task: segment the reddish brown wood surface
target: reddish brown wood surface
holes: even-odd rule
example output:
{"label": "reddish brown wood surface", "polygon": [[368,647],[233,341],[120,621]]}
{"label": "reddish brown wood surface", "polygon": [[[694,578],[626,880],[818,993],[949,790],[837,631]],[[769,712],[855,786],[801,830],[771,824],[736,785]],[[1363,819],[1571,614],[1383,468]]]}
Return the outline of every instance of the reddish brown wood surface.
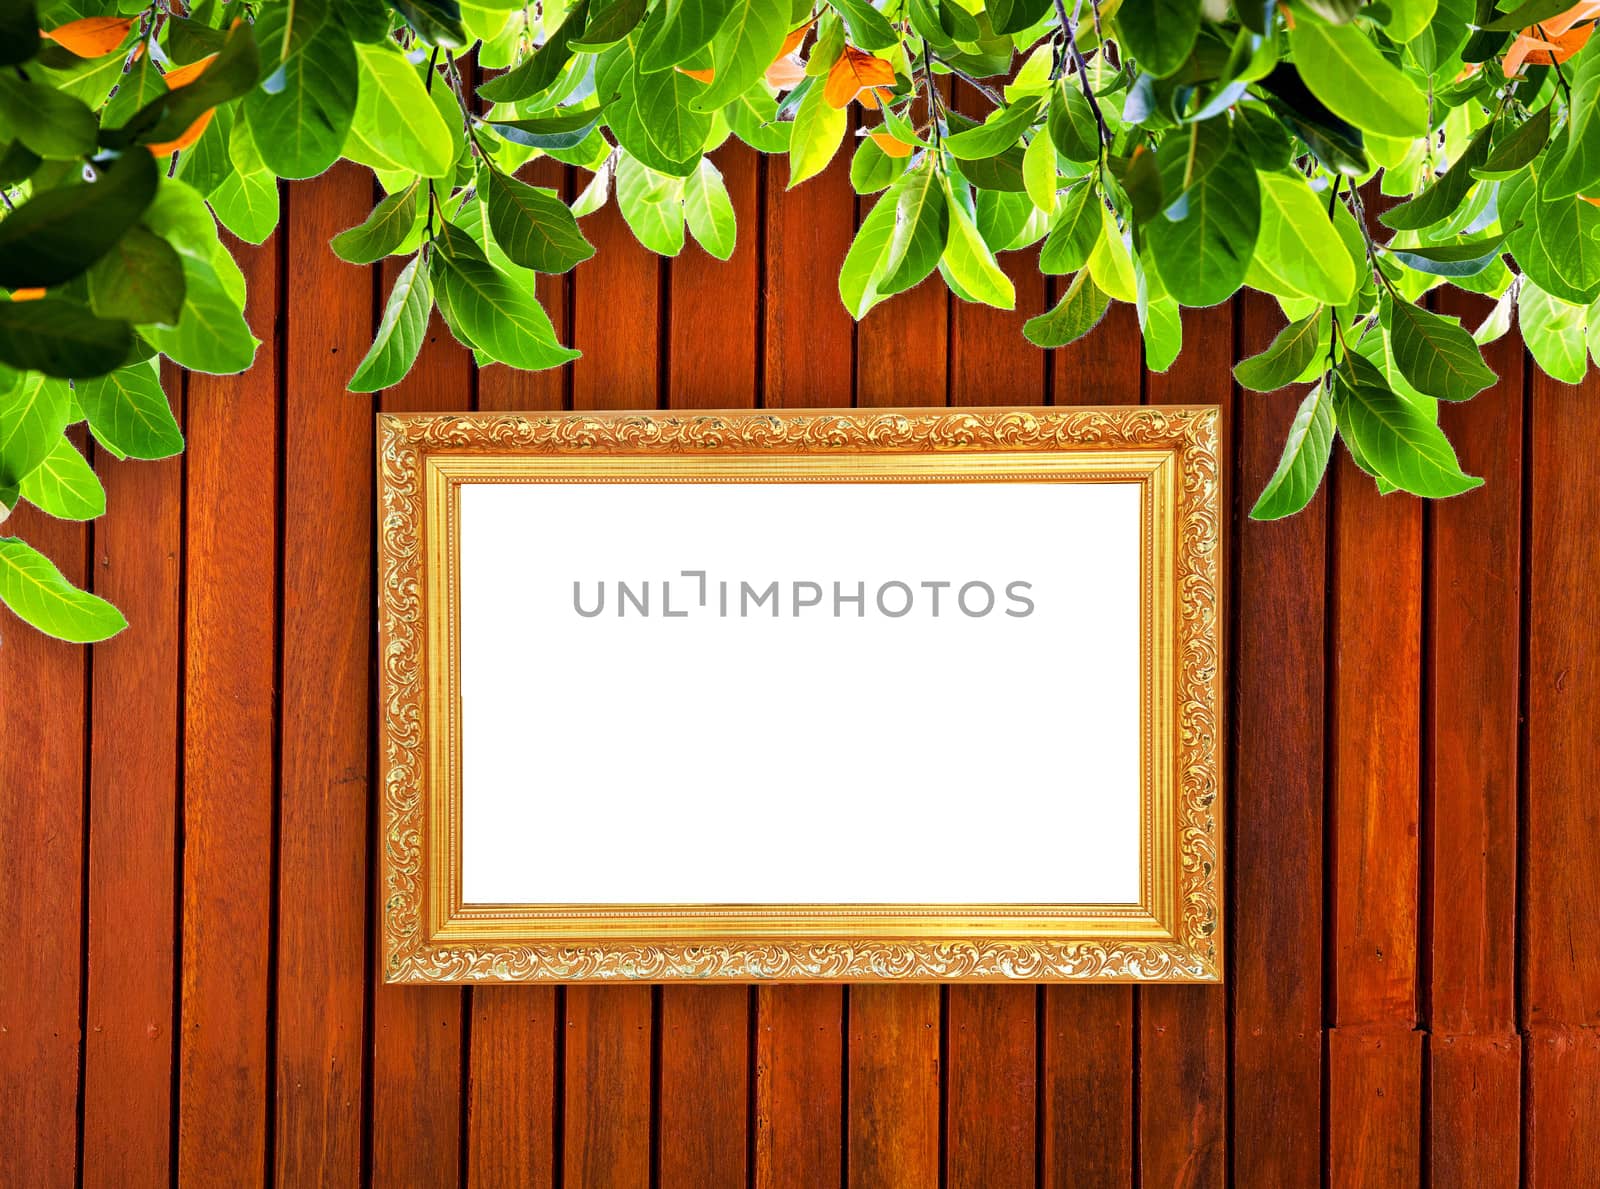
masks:
{"label": "reddish brown wood surface", "polygon": [[[1599,650],[1593,643],[1600,483],[1586,444],[1595,384],[1572,390],[1527,373],[1514,340],[1490,349],[1501,384],[1442,417],[1483,491],[1425,510],[1405,496],[1380,497],[1341,459],[1330,490],[1292,521],[1259,525],[1245,515],[1272,469],[1300,393],[1237,393],[1226,367],[1265,345],[1283,321],[1269,301],[1248,298],[1186,319],[1187,351],[1165,376],[1145,371],[1132,308],[1114,307],[1097,335],[1058,352],[1036,352],[1017,329],[1060,290],[1014,253],[1019,312],[979,311],[925,284],[852,325],[837,297],[836,272],[859,212],[843,162],[790,193],[783,168],[731,144],[717,153],[739,216],[739,252],[724,266],[692,245],[666,264],[636,246],[612,205],[583,221],[598,256],[539,288],[556,328],[587,353],[573,366],[534,376],[474,365],[436,321],[414,375],[376,400],[343,392],[395,271],[337,264],[324,242],[371,206],[364,175],[343,171],[290,189],[286,230],[245,257],[261,359],[240,378],[170,377],[191,443],[184,460],[101,465],[112,511],[89,531],[18,511],[13,527],[128,611],[130,633],[83,651],[7,626],[0,656],[0,901],[18,944],[0,972],[0,1185],[562,1185],[940,1186],[1579,1184],[1600,1162],[1600,966],[1590,952],[1600,919]],[[792,988],[402,988],[383,986],[375,862],[372,410],[824,406],[1217,401],[1229,427],[1227,982],[1223,988],[832,986]],[[575,192],[569,171],[541,165],[529,180]],[[846,692],[839,713],[870,713],[861,691]]]}

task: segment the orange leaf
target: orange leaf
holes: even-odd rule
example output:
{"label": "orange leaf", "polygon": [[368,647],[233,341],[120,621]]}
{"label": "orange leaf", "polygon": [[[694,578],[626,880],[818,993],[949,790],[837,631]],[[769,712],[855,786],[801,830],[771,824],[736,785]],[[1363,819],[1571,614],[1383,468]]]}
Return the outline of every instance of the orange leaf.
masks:
{"label": "orange leaf", "polygon": [[765,71],[766,82],[775,89],[786,90],[795,87],[806,77],[804,64],[795,56],[790,55],[778,58]]}
{"label": "orange leaf", "polygon": [[898,159],[908,157],[912,151],[912,146],[907,144],[888,132],[880,130],[874,130],[869,133],[871,138],[887,156]]}
{"label": "orange leaf", "polygon": [[713,81],[715,73],[713,68],[692,69],[679,66],[675,68],[681,73],[705,84],[709,84]]}
{"label": "orange leaf", "polygon": [[43,287],[37,288],[19,288],[12,291],[10,299],[14,302],[18,302],[36,300],[42,298],[46,292]]}
{"label": "orange leaf", "polygon": [[213,116],[215,109],[208,109],[200,116],[175,140],[158,144],[151,144],[146,147],[157,157],[165,156],[182,150],[190,146],[202,135]]}
{"label": "orange leaf", "polygon": [[215,58],[217,54],[212,54],[184,66],[178,67],[168,72],[163,77],[168,89],[176,89],[191,82],[205,70]]}
{"label": "orange leaf", "polygon": [[[843,108],[862,91],[873,87],[892,85],[894,81],[894,67],[888,62],[847,46],[830,70],[824,89],[824,98],[833,108]],[[872,97],[870,101],[863,100],[865,106],[877,108],[876,98]]]}
{"label": "orange leaf", "polygon": [[795,52],[799,47],[818,18],[814,17],[789,33],[786,37],[779,52],[775,57],[774,64]]}
{"label": "orange leaf", "polygon": [[1595,197],[1580,195],[1578,196],[1581,200],[1596,206],[1600,208],[1600,197]]}
{"label": "orange leaf", "polygon": [[80,57],[89,58],[105,55],[118,48],[133,25],[133,18],[99,17],[87,17],[64,24],[55,30],[42,31],[42,36],[55,42]]}
{"label": "orange leaf", "polygon": [[1537,36],[1533,30],[1524,30],[1513,42],[1503,58],[1502,68],[1507,77],[1519,76],[1523,64],[1546,65],[1566,61],[1583,48],[1593,33],[1595,25],[1589,24],[1547,39]]}

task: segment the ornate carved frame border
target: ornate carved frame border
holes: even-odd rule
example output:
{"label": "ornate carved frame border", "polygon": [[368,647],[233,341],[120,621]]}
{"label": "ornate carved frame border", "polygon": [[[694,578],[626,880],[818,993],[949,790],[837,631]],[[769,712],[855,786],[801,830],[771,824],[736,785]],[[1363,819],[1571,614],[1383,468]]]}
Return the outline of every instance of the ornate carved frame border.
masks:
{"label": "ornate carved frame border", "polygon": [[[1222,571],[1224,525],[1219,411],[1212,407],[1169,407],[781,412],[382,415],[378,418],[382,801],[381,808],[382,945],[389,982],[688,980],[1220,981],[1222,965]],[[541,930],[518,924],[540,914],[461,913],[446,849],[450,817],[438,791],[440,761],[430,745],[431,658],[441,651],[439,614],[430,603],[430,575],[449,566],[440,543],[428,540],[429,517],[440,518],[440,468],[498,457],[588,456],[597,462],[677,456],[761,459],[925,455],[998,457],[1044,452],[1162,459],[1169,476],[1171,580],[1160,611],[1171,657],[1160,666],[1158,695],[1169,701],[1171,804],[1154,817],[1173,837],[1144,851],[1171,867],[1156,873],[1170,912],[1116,914],[1041,923],[1031,911],[988,931],[960,928],[948,913],[928,915],[892,937],[853,933],[847,918],[837,927],[796,931],[760,921],[725,920],[701,933],[665,928],[659,936]]]}

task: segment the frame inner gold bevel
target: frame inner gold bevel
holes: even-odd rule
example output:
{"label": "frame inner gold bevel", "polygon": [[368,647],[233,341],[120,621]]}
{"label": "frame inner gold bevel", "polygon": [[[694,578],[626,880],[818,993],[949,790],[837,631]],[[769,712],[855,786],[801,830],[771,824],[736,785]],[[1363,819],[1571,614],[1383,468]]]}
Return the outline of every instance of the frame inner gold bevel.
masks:
{"label": "frame inner gold bevel", "polygon": [[[1051,410],[909,411],[903,414],[574,414],[529,419],[519,427],[561,432],[577,421],[615,433],[624,418],[647,434],[694,418],[717,430],[719,449],[660,449],[652,437],[640,451],[570,449],[515,451],[482,440],[485,416],[432,418],[463,444],[418,450],[406,475],[419,497],[398,530],[415,535],[420,727],[416,824],[420,839],[390,823],[385,836],[416,845],[414,893],[389,899],[384,919],[391,980],[651,978],[860,978],[935,977],[994,980],[1008,977],[1214,980],[1220,903],[1220,840],[1213,811],[1220,780],[1220,750],[1213,739],[1199,761],[1180,721],[1180,689],[1210,691],[1200,719],[1216,735],[1220,625],[1214,568],[1220,540],[1219,508],[1193,509],[1196,472],[1217,504],[1215,410],[1183,410],[1185,431],[1210,450],[1200,471],[1164,436],[1152,444],[1140,419],[1172,410],[1075,410],[1131,422],[1131,440],[1078,449],[881,449],[783,451],[769,447],[772,424],[805,433],[812,420],[898,416],[973,420],[1051,416]],[[459,654],[459,495],[469,483],[1109,482],[1138,484],[1141,499],[1140,650],[1141,683],[1140,899],[1135,904],[466,904],[462,898]],[[1189,672],[1181,591],[1192,586],[1196,548],[1208,549],[1209,671]],[[396,439],[422,436],[430,419],[413,415],[380,419],[380,448],[387,471],[397,471]],[[728,423],[761,430],[761,449],[739,450]],[[1196,872],[1196,827],[1206,833]],[[387,554],[394,539],[384,530],[379,545]],[[1208,799],[1196,805],[1196,780]]]}

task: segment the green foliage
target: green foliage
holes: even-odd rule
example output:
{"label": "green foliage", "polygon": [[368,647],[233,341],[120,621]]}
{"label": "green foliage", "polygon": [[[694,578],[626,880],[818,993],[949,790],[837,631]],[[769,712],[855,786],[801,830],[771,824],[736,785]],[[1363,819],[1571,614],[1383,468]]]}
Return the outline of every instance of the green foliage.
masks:
{"label": "green foliage", "polygon": [[[221,375],[252,367],[258,344],[245,318],[245,279],[218,229],[260,243],[278,226],[282,180],[315,176],[343,158],[370,167],[385,198],[331,246],[352,264],[406,258],[351,390],[373,392],[400,382],[417,357],[434,309],[481,363],[545,369],[570,360],[537,296],[536,275],[566,272],[594,254],[580,221],[611,200],[645,247],[672,256],[692,240],[720,260],[734,255],[740,230],[713,151],[729,137],[788,159],[782,182],[802,186],[847,151],[862,218],[839,275],[839,298],[855,318],[919,284],[945,284],[960,301],[1015,307],[1013,252],[1038,245],[1037,268],[1058,278],[1056,306],[1024,323],[1025,340],[1050,349],[1092,334],[1114,301],[1135,305],[1149,369],[1167,369],[1183,349],[1182,310],[1224,302],[1247,286],[1276,298],[1286,324],[1267,349],[1234,369],[1240,386],[1261,392],[1310,383],[1255,517],[1289,516],[1313,498],[1337,440],[1381,488],[1440,498],[1474,487],[1438,426],[1437,401],[1470,399],[1495,383],[1480,346],[1517,325],[1537,364],[1562,382],[1581,381],[1600,333],[1600,48],[1587,42],[1593,12],[1564,0],[1288,0],[1287,4],[1169,0],[627,0],[479,0],[267,0],[254,4],[16,0],[0,24],[0,149],[0,514],[24,499],[56,517],[93,518],[105,504],[74,421],[111,457],[164,458],[184,445],[161,385],[162,361]],[[20,541],[0,538],[0,599],[33,625],[69,640],[99,639],[121,628],[121,617]],[[1452,283],[1497,302],[1476,333],[1433,311],[1430,292]],[[516,176],[541,156],[588,171],[575,201]],[[473,89],[458,55],[472,48],[483,75]]]}

